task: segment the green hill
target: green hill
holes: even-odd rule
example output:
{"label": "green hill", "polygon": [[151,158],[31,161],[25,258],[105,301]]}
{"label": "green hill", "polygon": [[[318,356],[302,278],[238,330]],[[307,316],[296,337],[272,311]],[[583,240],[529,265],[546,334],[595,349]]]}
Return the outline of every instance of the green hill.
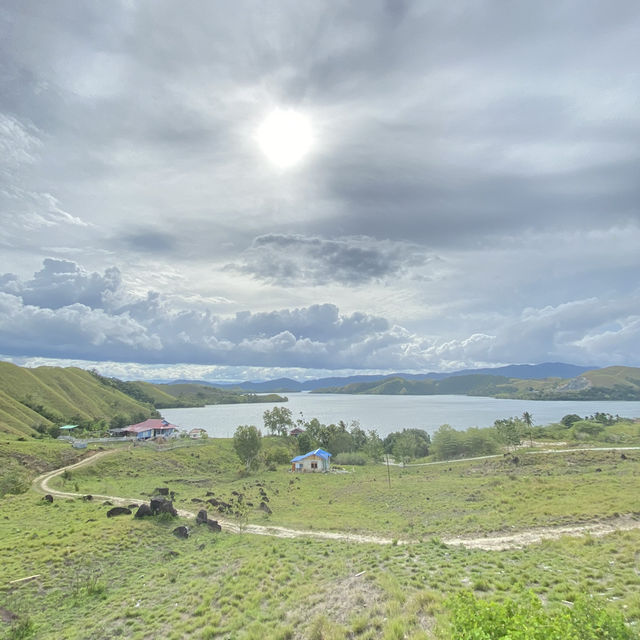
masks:
{"label": "green hill", "polygon": [[55,423],[109,420],[119,414],[129,420],[145,419],[154,414],[155,410],[150,404],[137,400],[114,388],[109,388],[99,382],[90,372],[77,368],[41,367],[33,369],[24,368],[5,362],[0,362],[0,431],[18,434],[34,435],[38,425],[49,426]]}
{"label": "green hill", "polygon": [[518,399],[547,400],[640,400],[640,368],[615,366],[586,372],[582,375],[572,379],[549,378],[541,380],[526,380],[486,374],[474,374],[448,377],[442,380],[409,380],[399,377],[394,377],[371,382],[354,383],[341,387],[331,387],[314,391],[321,393],[392,395],[463,395]]}

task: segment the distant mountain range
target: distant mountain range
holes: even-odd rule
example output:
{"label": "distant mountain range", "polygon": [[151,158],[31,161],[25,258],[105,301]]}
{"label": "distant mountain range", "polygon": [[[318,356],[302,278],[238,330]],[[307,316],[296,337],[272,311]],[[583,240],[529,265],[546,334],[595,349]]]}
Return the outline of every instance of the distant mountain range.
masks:
{"label": "distant mountain range", "polygon": [[308,380],[302,382],[288,378],[282,378],[261,382],[222,383],[197,380],[175,380],[170,382],[176,384],[193,383],[256,393],[316,391],[322,389],[341,387],[358,383],[373,383],[392,378],[401,378],[405,380],[417,381],[428,380],[438,381],[453,377],[482,374],[527,380],[538,380],[548,378],[570,379],[579,376],[584,372],[596,369],[596,367],[585,367],[562,363],[544,363],[535,365],[523,364],[508,365],[494,368],[469,369],[450,372],[432,372],[421,374],[397,373],[382,375],[360,375],[340,377],[331,377]]}
{"label": "distant mountain range", "polygon": [[550,377],[542,379],[527,379],[480,373],[467,374],[452,376],[438,380],[411,380],[400,377],[389,377],[380,381],[353,383],[342,386],[321,389],[317,392],[343,394],[393,395],[460,395],[533,400],[600,400],[633,401],[640,400],[640,368],[626,367],[609,367],[587,371],[573,378]]}

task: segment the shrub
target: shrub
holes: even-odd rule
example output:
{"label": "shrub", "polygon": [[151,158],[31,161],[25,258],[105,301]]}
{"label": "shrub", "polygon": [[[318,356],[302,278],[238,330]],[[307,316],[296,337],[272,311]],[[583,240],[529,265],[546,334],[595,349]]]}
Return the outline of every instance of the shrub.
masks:
{"label": "shrub", "polygon": [[621,614],[610,612],[585,599],[577,600],[572,608],[564,607],[545,609],[536,595],[531,593],[522,601],[508,601],[503,603],[479,598],[469,591],[463,591],[447,601],[450,613],[449,628],[450,636],[459,640],[545,640],[551,638],[561,638],[565,640],[630,640],[636,636],[625,624]]}
{"label": "shrub", "polygon": [[360,452],[344,452],[336,455],[334,460],[336,464],[343,465],[365,465],[367,462],[367,458],[365,454]]}

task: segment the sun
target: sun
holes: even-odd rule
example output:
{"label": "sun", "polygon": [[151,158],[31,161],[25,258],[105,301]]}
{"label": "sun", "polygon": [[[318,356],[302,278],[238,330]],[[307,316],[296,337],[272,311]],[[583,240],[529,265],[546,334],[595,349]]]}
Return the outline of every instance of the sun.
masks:
{"label": "sun", "polygon": [[309,119],[300,113],[290,109],[276,109],[269,114],[258,128],[256,137],[260,148],[272,163],[281,168],[289,168],[298,164],[307,154],[313,146],[313,137],[311,125]]}

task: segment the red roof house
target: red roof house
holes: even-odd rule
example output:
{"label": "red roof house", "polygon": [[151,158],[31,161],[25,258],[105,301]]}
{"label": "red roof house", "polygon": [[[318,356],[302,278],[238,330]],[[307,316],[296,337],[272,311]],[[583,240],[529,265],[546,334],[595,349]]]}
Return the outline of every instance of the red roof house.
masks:
{"label": "red roof house", "polygon": [[163,419],[148,419],[143,422],[128,426],[121,431],[127,435],[136,437],[138,439],[147,439],[159,436],[168,436],[178,431],[178,427]]}

